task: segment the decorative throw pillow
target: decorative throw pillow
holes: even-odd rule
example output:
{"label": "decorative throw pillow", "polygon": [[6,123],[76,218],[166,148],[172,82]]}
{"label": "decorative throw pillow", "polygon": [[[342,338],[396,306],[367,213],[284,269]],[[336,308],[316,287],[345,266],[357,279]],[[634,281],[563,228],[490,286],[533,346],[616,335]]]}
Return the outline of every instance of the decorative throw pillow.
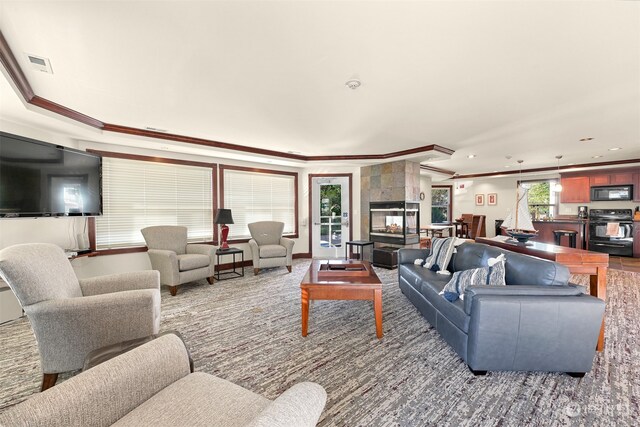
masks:
{"label": "decorative throw pillow", "polygon": [[459,298],[464,300],[464,291],[468,286],[477,285],[484,285],[495,286],[506,285],[505,280],[505,255],[503,254],[495,258],[489,258],[487,267],[483,267],[455,272],[452,278],[445,286],[441,293],[447,301],[454,302]]}
{"label": "decorative throw pillow", "polygon": [[440,274],[444,274],[448,275],[452,273],[446,270],[453,254],[456,239],[451,237],[448,238],[435,238],[432,243],[431,253],[425,260],[424,267],[432,271],[436,271]]}

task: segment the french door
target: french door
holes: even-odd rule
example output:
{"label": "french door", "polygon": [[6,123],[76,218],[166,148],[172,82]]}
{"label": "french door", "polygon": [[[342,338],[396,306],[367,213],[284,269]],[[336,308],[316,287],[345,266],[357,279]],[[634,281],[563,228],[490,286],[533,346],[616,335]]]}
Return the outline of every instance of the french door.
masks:
{"label": "french door", "polygon": [[310,175],[311,187],[311,202],[310,206],[311,210],[310,218],[311,222],[311,243],[312,256],[316,258],[343,258],[345,254],[345,243],[350,240],[351,214],[351,199],[350,195],[351,187],[351,176],[328,176]]}

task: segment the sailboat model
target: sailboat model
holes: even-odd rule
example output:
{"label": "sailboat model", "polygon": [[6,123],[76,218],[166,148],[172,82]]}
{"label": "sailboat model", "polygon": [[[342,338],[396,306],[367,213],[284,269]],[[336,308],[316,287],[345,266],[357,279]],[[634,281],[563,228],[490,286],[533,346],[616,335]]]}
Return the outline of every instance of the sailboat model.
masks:
{"label": "sailboat model", "polygon": [[505,228],[507,234],[521,243],[525,243],[531,238],[537,236],[537,232],[533,225],[531,216],[528,207],[528,189],[518,185],[516,207],[514,211],[510,211],[501,226]]}

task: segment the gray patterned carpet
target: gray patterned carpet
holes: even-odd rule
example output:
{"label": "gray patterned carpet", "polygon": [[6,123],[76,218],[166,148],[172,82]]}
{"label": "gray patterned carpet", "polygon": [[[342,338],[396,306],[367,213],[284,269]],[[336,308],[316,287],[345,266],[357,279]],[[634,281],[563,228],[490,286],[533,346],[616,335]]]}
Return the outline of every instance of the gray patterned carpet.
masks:
{"label": "gray patterned carpet", "polygon": [[[295,382],[310,380],[322,384],[328,392],[328,401],[319,426],[526,426],[631,426],[640,424],[640,315],[640,274],[609,270],[608,288],[606,352],[596,355],[594,369],[581,380],[562,374],[512,372],[491,372],[485,377],[475,377],[398,289],[395,271],[376,269],[383,282],[384,339],[376,339],[371,302],[357,301],[315,301],[311,308],[309,336],[305,339],[300,336],[300,293],[298,285],[309,264],[309,260],[296,260],[291,275],[283,268],[265,271],[255,279],[247,268],[247,277],[209,284],[203,283],[182,286],[176,298],[163,289],[163,330],[176,329],[182,333],[191,349],[197,370],[215,374],[272,399]],[[37,391],[40,375],[36,345],[27,320],[20,319],[0,326],[0,410],[21,401]],[[573,282],[587,284],[588,276],[573,276]]]}

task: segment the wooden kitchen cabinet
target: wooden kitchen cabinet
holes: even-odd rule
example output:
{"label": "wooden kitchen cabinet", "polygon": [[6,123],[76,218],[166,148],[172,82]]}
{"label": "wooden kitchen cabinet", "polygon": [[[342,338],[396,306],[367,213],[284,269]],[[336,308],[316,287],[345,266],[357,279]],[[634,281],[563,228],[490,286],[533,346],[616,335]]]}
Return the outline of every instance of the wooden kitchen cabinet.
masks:
{"label": "wooden kitchen cabinet", "polygon": [[633,200],[637,202],[640,202],[640,172],[633,174]]}
{"label": "wooden kitchen cabinet", "polygon": [[634,174],[630,172],[626,173],[619,173],[611,174],[611,178],[610,181],[611,185],[626,185],[633,184],[634,180]]}
{"label": "wooden kitchen cabinet", "polygon": [[609,174],[598,174],[596,175],[591,175],[589,178],[590,186],[603,186],[610,185],[611,181],[611,175]]}
{"label": "wooden kitchen cabinet", "polygon": [[590,178],[587,176],[576,176],[572,177],[561,177],[561,185],[563,186],[563,190],[561,193],[561,203],[586,203],[590,202]]}

